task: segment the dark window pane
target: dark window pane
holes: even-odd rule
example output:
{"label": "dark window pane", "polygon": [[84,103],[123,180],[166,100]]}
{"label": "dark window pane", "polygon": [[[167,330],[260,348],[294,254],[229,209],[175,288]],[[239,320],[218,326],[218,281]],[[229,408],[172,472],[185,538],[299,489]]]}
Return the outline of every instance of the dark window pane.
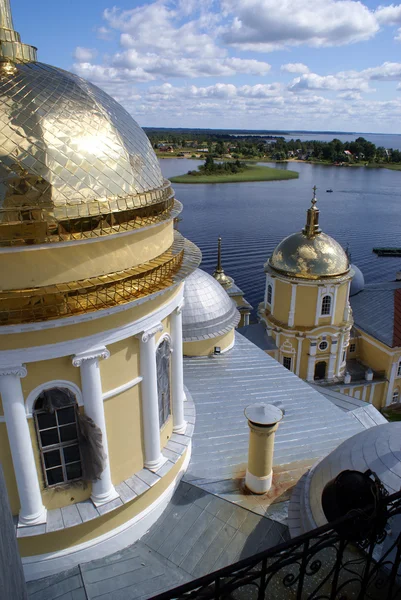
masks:
{"label": "dark window pane", "polygon": [[46,471],[48,483],[48,485],[54,485],[58,483],[62,483],[64,481],[63,478],[63,473],[61,468],[57,468]]}
{"label": "dark window pane", "polygon": [[65,463],[75,462],[80,460],[80,456],[79,449],[78,445],[72,445],[74,446],[69,446],[63,449],[64,455],[64,459]]}
{"label": "dark window pane", "polygon": [[54,427],[57,425],[56,418],[55,414],[53,414],[45,412],[46,413],[43,413],[37,414],[37,420],[39,428],[40,429],[45,429],[49,428]]}
{"label": "dark window pane", "polygon": [[78,463],[74,463],[67,465],[66,464],[67,480],[69,480],[76,479],[81,477],[82,475],[81,462],[76,462]]}
{"label": "dark window pane", "polygon": [[75,424],[71,425],[67,425],[59,428],[60,433],[60,437],[62,442],[71,441],[77,439],[77,429]]}
{"label": "dark window pane", "polygon": [[75,408],[73,406],[62,409],[58,409],[57,412],[58,421],[60,425],[71,423],[75,423]]}
{"label": "dark window pane", "polygon": [[43,408],[44,401],[42,395],[40,395],[35,402],[34,406],[34,410],[39,410]]}
{"label": "dark window pane", "polygon": [[40,435],[42,446],[43,447],[59,443],[58,431],[55,427],[54,429],[50,429],[45,431],[40,432]]}
{"label": "dark window pane", "polygon": [[44,453],[44,457],[45,467],[47,468],[59,466],[61,465],[61,461],[60,452],[59,450],[51,450],[53,451],[46,452]]}

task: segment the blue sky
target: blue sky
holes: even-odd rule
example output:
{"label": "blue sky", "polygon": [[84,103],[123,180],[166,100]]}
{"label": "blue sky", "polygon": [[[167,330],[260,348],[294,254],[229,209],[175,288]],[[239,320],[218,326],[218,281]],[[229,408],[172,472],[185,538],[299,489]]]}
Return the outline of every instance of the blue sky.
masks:
{"label": "blue sky", "polygon": [[103,0],[73,0],[67,1],[39,0],[31,10],[26,0],[11,0],[15,27],[24,41],[38,47],[40,60],[75,72],[103,88],[125,106],[142,126],[203,127],[265,129],[302,129],[401,133],[401,4],[346,0],[157,0],[153,1],[115,0],[116,4]]}

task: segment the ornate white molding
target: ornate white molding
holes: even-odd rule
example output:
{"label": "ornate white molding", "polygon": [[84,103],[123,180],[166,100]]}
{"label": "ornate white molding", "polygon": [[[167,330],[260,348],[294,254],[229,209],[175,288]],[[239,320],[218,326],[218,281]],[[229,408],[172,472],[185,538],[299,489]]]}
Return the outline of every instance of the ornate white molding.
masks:
{"label": "ornate white molding", "polygon": [[86,351],[75,355],[72,359],[72,363],[74,367],[80,367],[85,360],[101,359],[105,359],[109,358],[110,354],[107,348],[103,346]]}
{"label": "ornate white molding", "polygon": [[0,368],[0,377],[3,376],[12,375],[17,376],[21,378],[25,377],[27,375],[27,371],[24,365],[14,365],[16,366],[11,366]]}
{"label": "ornate white molding", "polygon": [[138,336],[140,338],[142,342],[146,343],[154,336],[159,332],[163,332],[163,323],[159,322],[143,332]]}

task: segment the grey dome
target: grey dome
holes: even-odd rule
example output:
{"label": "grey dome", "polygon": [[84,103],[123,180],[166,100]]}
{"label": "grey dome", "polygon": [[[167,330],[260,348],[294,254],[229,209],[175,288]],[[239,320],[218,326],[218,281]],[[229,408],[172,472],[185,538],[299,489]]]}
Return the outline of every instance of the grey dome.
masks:
{"label": "grey dome", "polygon": [[364,276],[362,272],[356,265],[352,264],[351,267],[354,272],[354,274],[353,278],[351,282],[350,292],[350,296],[354,296],[355,295],[364,289],[365,285],[365,283]]}
{"label": "grey dome", "polygon": [[185,301],[183,312],[183,341],[187,342],[208,339],[227,333],[239,323],[240,315],[233,300],[228,295],[221,285],[210,275],[200,269],[196,269],[186,280],[184,293]]}
{"label": "grey dome", "polygon": [[321,497],[324,486],[342,471],[348,469],[364,472],[369,469],[376,473],[390,494],[400,490],[401,486],[401,449],[400,445],[401,433],[401,422],[396,423],[388,423],[375,426],[355,435],[344,442],[325,458],[314,468],[308,494],[312,520],[309,527],[321,526],[327,522],[322,509]]}

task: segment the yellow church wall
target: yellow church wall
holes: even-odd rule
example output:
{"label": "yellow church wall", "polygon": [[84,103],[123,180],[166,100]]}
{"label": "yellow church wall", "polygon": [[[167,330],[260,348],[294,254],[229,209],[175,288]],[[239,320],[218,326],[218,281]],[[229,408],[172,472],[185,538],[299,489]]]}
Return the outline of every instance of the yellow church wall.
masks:
{"label": "yellow church wall", "polygon": [[138,230],[123,236],[106,236],[98,239],[94,242],[78,243],[63,246],[53,245],[40,249],[33,249],[16,252],[0,254],[0,268],[3,276],[0,282],[0,289],[21,289],[84,279],[118,271],[150,261],[164,252],[172,245],[174,234],[172,222],[167,222],[144,231]]}
{"label": "yellow church wall", "polygon": [[305,339],[303,342],[302,347],[302,353],[301,357],[300,366],[299,377],[303,379],[307,378],[308,357],[309,347],[309,341]]}
{"label": "yellow church wall", "polygon": [[360,361],[369,366],[374,370],[379,371],[385,371],[387,376],[389,376],[393,359],[392,355],[388,353],[389,349],[386,351],[380,347],[382,345],[377,340],[371,341],[368,336],[362,335],[358,340],[359,355]]}
{"label": "yellow church wall", "polygon": [[30,392],[40,385],[56,380],[63,380],[71,382],[81,387],[80,370],[72,365],[72,357],[68,356],[54,359],[29,363],[26,365],[27,373],[26,377],[22,378],[21,381],[24,397],[27,398]]}
{"label": "yellow church wall", "polygon": [[139,340],[134,337],[130,337],[115,343],[107,346],[110,353],[110,358],[100,361],[100,367],[103,393],[108,392],[131,381],[140,375],[139,362]]}
{"label": "yellow church wall", "polygon": [[140,496],[116,510],[101,517],[74,527],[48,534],[26,538],[19,538],[18,543],[21,556],[24,557],[53,552],[87,542],[97,537],[105,534],[122,525],[141,513],[154,502],[168,487],[173,481],[178,474],[186,457],[188,451],[186,451],[179,461],[173,467],[170,472],[144,494]]}
{"label": "yellow church wall", "polygon": [[190,342],[184,342],[183,347],[183,352],[185,356],[205,356],[209,355],[214,352],[214,347],[219,346],[222,352],[229,347],[234,341],[235,332],[233,328],[231,331],[226,334],[209,339],[205,340]]}
{"label": "yellow church wall", "polygon": [[104,404],[111,473],[113,484],[117,485],[143,468],[143,443],[142,416],[140,396],[140,385],[137,385],[105,401]]}
{"label": "yellow church wall", "polygon": [[294,318],[294,327],[300,326],[301,327],[314,327],[315,319],[317,296],[317,286],[297,285],[296,298],[296,306]]}
{"label": "yellow church wall", "polygon": [[272,316],[277,320],[283,323],[287,323],[289,314],[291,299],[291,284],[284,282],[277,278],[275,281],[274,300],[274,304]]}
{"label": "yellow church wall", "polygon": [[337,325],[344,321],[344,312],[346,305],[348,290],[348,282],[341,284],[337,289],[337,296],[335,310],[335,315],[334,321]]}
{"label": "yellow church wall", "polygon": [[161,448],[163,449],[167,443],[171,436],[173,432],[173,421],[172,414],[170,414],[170,415],[165,423],[162,427],[160,432],[160,436]]}
{"label": "yellow church wall", "polygon": [[7,350],[32,347],[63,342],[67,340],[78,339],[96,334],[102,331],[112,330],[123,327],[129,323],[134,322],[154,312],[159,310],[167,303],[171,301],[181,288],[182,285],[161,295],[156,298],[147,301],[135,307],[115,313],[111,315],[82,322],[77,324],[67,325],[60,327],[14,334],[0,335],[0,350]]}

